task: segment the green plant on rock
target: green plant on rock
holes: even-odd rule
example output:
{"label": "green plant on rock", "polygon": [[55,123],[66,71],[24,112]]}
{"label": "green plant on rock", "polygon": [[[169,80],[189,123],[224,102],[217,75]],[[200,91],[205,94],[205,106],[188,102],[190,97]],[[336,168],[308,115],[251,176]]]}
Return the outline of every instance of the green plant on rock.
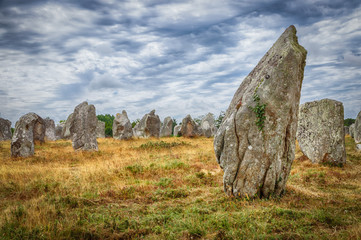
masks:
{"label": "green plant on rock", "polygon": [[250,106],[249,108],[255,113],[257,118],[255,123],[258,127],[259,131],[263,131],[265,119],[266,119],[265,113],[265,109],[267,104],[261,104],[260,102],[260,98],[256,91],[253,96],[253,100],[256,104],[255,108]]}

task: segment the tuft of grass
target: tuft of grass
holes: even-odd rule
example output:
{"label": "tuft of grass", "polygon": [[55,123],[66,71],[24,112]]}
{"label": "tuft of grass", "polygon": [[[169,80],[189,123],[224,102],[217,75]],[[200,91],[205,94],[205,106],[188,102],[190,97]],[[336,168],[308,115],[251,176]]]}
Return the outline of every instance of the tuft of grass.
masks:
{"label": "tuft of grass", "polygon": [[153,150],[168,149],[173,148],[179,146],[189,146],[190,144],[186,142],[183,141],[179,142],[171,142],[171,143],[163,141],[153,142],[154,141],[149,141],[149,142],[142,144],[138,147],[138,149],[147,150]]}

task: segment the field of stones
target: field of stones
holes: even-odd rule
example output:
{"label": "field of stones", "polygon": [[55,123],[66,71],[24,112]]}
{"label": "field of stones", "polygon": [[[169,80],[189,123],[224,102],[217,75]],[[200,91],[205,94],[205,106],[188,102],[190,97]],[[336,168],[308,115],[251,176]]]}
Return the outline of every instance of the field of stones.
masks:
{"label": "field of stones", "polygon": [[16,123],[12,134],[10,121],[0,118],[0,238],[5,239],[281,239],[361,239],[361,111],[351,125],[345,121],[343,103],[330,99],[324,99],[299,105],[307,50],[298,44],[295,27],[290,25],[238,88],[228,108],[217,125],[213,115],[209,113],[197,122],[188,114],[177,127],[171,117],[166,117],[162,123],[154,109],[133,125],[128,118],[126,111],[117,114],[112,121],[112,137],[105,138],[105,122],[98,120],[94,105],[84,102],[77,105],[67,119],[56,127],[50,118],[43,119],[35,113],[24,114]]}

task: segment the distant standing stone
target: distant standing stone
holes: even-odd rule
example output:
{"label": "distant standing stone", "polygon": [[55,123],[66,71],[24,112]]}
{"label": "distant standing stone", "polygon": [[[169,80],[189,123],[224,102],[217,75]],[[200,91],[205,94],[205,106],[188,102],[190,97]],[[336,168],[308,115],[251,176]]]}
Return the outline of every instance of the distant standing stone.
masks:
{"label": "distant standing stone", "polygon": [[89,151],[93,150],[98,151],[98,144],[96,138],[96,129],[98,120],[96,116],[96,111],[94,105],[90,105],[86,102],[84,102],[75,107],[70,125],[70,131],[72,134],[72,144],[74,150],[84,150]]}
{"label": "distant standing stone", "polygon": [[163,126],[162,124],[160,132],[160,137],[168,137],[172,135],[173,121],[171,117],[166,117],[163,122]]}
{"label": "distant standing stone", "polygon": [[62,123],[58,124],[55,128],[55,133],[56,139],[62,139],[62,135],[63,127],[65,124],[66,123]]}
{"label": "distant standing stone", "polygon": [[314,163],[328,163],[334,165],[345,165],[346,159],[344,125],[344,111],[343,104],[335,100],[327,99],[323,99],[319,101],[308,102],[301,105],[299,110],[299,114],[297,138],[302,152]]}
{"label": "distant standing stone", "polygon": [[354,138],[355,127],[355,123],[354,123],[350,125],[349,128],[349,132],[351,137]]}
{"label": "distant standing stone", "polygon": [[6,119],[0,118],[0,141],[10,140],[12,138],[11,127],[11,123],[10,121]]}
{"label": "distant standing stone", "polygon": [[344,126],[344,129],[345,135],[349,135],[349,126]]}
{"label": "distant standing stone", "polygon": [[208,138],[214,136],[217,130],[215,126],[215,122],[214,115],[210,113],[209,113],[202,119],[200,127],[201,127],[202,132],[202,135]]}
{"label": "distant standing stone", "polygon": [[354,125],[355,123],[354,128],[354,138],[356,143],[361,143],[361,111],[360,111],[357,116]]}
{"label": "distant standing stone", "polygon": [[299,101],[307,51],[298,43],[295,27],[290,25],[252,71],[243,81],[232,99],[214,139],[214,147],[217,160],[224,172],[223,180],[225,192],[230,196],[243,197],[259,197],[280,196],[284,191],[294,157]]}
{"label": "distant standing stone", "polygon": [[105,138],[105,122],[98,120],[97,124],[96,133],[96,137],[99,138]]}
{"label": "distant standing stone", "polygon": [[158,115],[155,114],[155,110],[152,110],[149,114],[145,114],[138,124],[134,127],[134,132],[136,137],[145,138],[154,137],[159,138],[160,133],[160,129],[161,123]]}
{"label": "distant standing stone", "polygon": [[44,143],[45,129],[45,124],[43,119],[38,115],[34,113],[29,113],[24,115],[16,122],[14,134],[12,138],[11,145],[11,155],[14,157],[26,157],[34,155],[34,141],[36,140]]}
{"label": "distant standing stone", "polygon": [[72,133],[70,129],[71,123],[73,120],[73,113],[71,113],[68,117],[66,121],[63,126],[62,131],[62,139],[71,139],[72,135]]}
{"label": "distant standing stone", "polygon": [[122,113],[123,114],[117,113],[113,122],[112,130],[113,132],[113,137],[114,139],[125,140],[131,139],[133,136],[132,125],[127,115],[127,113],[124,109],[122,112]]}
{"label": "distant standing stone", "polygon": [[180,132],[182,125],[181,124],[174,127],[173,136],[176,136],[176,138],[179,134],[180,136]]}
{"label": "distant standing stone", "polygon": [[56,136],[55,129],[55,124],[53,120],[48,117],[44,119],[45,125],[45,137],[50,141],[54,141],[58,139]]}
{"label": "distant standing stone", "polygon": [[197,124],[192,118],[190,115],[187,115],[182,121],[181,128],[180,132],[179,132],[181,136],[186,137],[193,137],[200,136],[201,134],[201,130]]}

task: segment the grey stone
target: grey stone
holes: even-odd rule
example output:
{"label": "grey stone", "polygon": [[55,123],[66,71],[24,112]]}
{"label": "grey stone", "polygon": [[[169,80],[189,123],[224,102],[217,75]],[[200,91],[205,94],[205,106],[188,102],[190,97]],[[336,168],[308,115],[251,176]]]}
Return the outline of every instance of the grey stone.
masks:
{"label": "grey stone", "polygon": [[163,125],[161,126],[160,133],[160,137],[168,137],[172,135],[173,121],[171,117],[166,117],[163,122]]}
{"label": "grey stone", "polygon": [[149,114],[145,114],[139,123],[138,122],[134,128],[134,134],[136,137],[143,138],[147,138],[152,137],[159,138],[161,122],[158,115],[155,114],[155,110],[152,110]]}
{"label": "grey stone", "polygon": [[173,136],[180,136],[180,131],[182,126],[180,125],[182,124],[178,125],[174,127]]}
{"label": "grey stone", "polygon": [[349,132],[351,137],[354,138],[355,127],[355,123],[354,123],[350,125],[349,128]]}
{"label": "grey stone", "polygon": [[96,129],[98,120],[96,116],[96,111],[94,105],[90,105],[86,102],[84,102],[75,107],[70,125],[70,129],[69,129],[72,134],[72,145],[74,150],[78,150],[93,151],[93,150],[98,151],[98,144],[96,138]]}
{"label": "grey stone", "polygon": [[349,135],[349,126],[344,126],[344,129],[345,135]]}
{"label": "grey stone", "polygon": [[361,144],[357,144],[356,146],[356,150],[361,151]]}
{"label": "grey stone", "polygon": [[[224,172],[223,181],[226,194],[237,197],[259,197],[280,196],[284,191],[294,157],[299,101],[307,51],[298,44],[295,27],[290,25],[252,71],[243,81],[234,96],[227,110],[220,126],[215,136],[214,147],[217,160]],[[262,110],[262,104],[266,104],[263,115]],[[255,110],[261,112],[256,115]]]}
{"label": "grey stone", "polygon": [[192,118],[190,115],[187,115],[182,121],[180,133],[177,133],[184,137],[191,137],[189,138],[200,136],[202,133],[202,131],[199,126]]}
{"label": "grey stone", "polygon": [[14,157],[26,157],[34,155],[34,142],[39,140],[40,144],[44,142],[45,130],[45,124],[43,119],[38,115],[34,113],[29,113],[24,115],[16,122],[14,134],[12,138],[11,145],[11,155]]}
{"label": "grey stone", "polygon": [[45,125],[45,135],[46,139],[50,141],[54,141],[58,139],[55,132],[55,124],[53,120],[48,117],[44,119]]}
{"label": "grey stone", "polygon": [[73,120],[73,113],[71,113],[68,117],[66,121],[63,126],[62,131],[62,137],[60,138],[65,139],[71,139],[72,135],[72,133],[70,129],[71,123]]}
{"label": "grey stone", "polygon": [[96,137],[99,138],[105,138],[105,122],[98,120],[96,130]]}
{"label": "grey stone", "polygon": [[300,106],[299,113],[297,139],[299,143],[301,151],[314,163],[328,163],[334,165],[345,165],[346,159],[344,125],[344,109],[342,103],[331,99],[322,99],[322,100],[305,103]]}
{"label": "grey stone", "polygon": [[354,125],[355,123],[354,128],[354,139],[356,143],[361,143],[361,111],[360,111],[357,116]]}
{"label": "grey stone", "polygon": [[214,116],[212,113],[208,113],[202,120],[200,126],[202,131],[202,135],[208,138],[214,136],[217,130],[217,129],[215,126],[215,121]]}
{"label": "grey stone", "polygon": [[0,141],[10,140],[12,138],[11,125],[11,121],[10,121],[6,119],[0,118]]}
{"label": "grey stone", "polygon": [[62,135],[63,127],[65,124],[66,123],[62,123],[58,124],[55,128],[55,133],[56,139],[62,139]]}
{"label": "grey stone", "polygon": [[113,122],[113,128],[112,126],[113,133],[113,137],[114,139],[125,140],[131,139],[133,136],[132,125],[129,119],[128,118],[127,113],[124,109],[122,112],[122,114],[117,113]]}

